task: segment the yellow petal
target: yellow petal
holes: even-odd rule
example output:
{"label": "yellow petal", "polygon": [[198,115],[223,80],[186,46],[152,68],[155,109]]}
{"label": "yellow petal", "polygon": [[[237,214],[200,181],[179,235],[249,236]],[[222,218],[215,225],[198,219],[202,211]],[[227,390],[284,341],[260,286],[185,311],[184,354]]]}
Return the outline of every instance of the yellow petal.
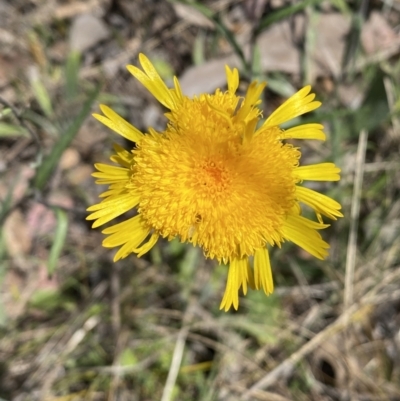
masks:
{"label": "yellow petal", "polygon": [[139,60],[144,72],[138,68],[134,66],[130,65],[127,66],[128,71],[145,86],[148,91],[163,105],[173,111],[177,106],[177,99],[173,96],[173,92],[168,88],[157,72],[153,65],[147,57],[143,54],[139,54]]}
{"label": "yellow petal", "polygon": [[277,126],[294,118],[306,113],[314,110],[322,104],[318,101],[313,101],[315,94],[308,94],[311,90],[311,86],[308,85],[300,90],[283,103],[280,107],[274,111],[264,123],[262,127],[270,127]]}
{"label": "yellow petal", "polygon": [[158,241],[159,235],[158,233],[153,233],[149,240],[141,246],[138,248],[133,249],[133,252],[137,254],[138,257],[140,257],[149,251],[156,243]]}
{"label": "yellow petal", "polygon": [[[124,182],[115,182],[117,183],[110,184],[109,187],[108,191],[106,191],[99,195],[100,198],[104,198],[112,196],[117,196],[122,193],[126,193],[127,188],[126,187],[126,183]],[[131,188],[128,189],[131,190]]]}
{"label": "yellow petal", "polygon": [[220,305],[220,309],[224,309],[226,313],[230,308],[233,304],[234,309],[237,310],[239,304],[238,291],[240,259],[233,259],[230,264],[228,274],[227,282],[225,292],[222,300]]}
{"label": "yellow petal", "polygon": [[116,152],[116,154],[111,156],[110,159],[111,161],[124,167],[130,169],[130,168],[133,163],[133,154],[125,149],[121,146],[117,144],[114,144],[113,147]]}
{"label": "yellow petal", "polygon": [[[128,256],[129,254],[134,253],[134,251],[146,238],[149,234],[149,230],[145,227],[144,226],[139,228],[136,232],[129,236],[129,240],[118,250],[114,257],[114,262],[124,258]],[[106,246],[104,243],[104,241],[102,246]]]}
{"label": "yellow petal", "polygon": [[133,142],[140,142],[143,136],[142,132],[129,123],[110,108],[105,105],[100,105],[101,110],[105,116],[97,114],[93,114],[93,118],[94,117],[108,127],[125,138]]}
{"label": "yellow petal", "polygon": [[327,249],[329,249],[329,245],[324,241],[322,239],[320,235],[316,230],[327,227],[328,225],[321,224],[307,219],[301,216],[288,215],[285,220],[282,229],[283,236],[308,252],[312,255],[319,259],[325,259],[328,254]]}
{"label": "yellow petal", "polygon": [[341,169],[336,166],[335,164],[331,163],[320,163],[318,164],[308,165],[299,167],[294,171],[294,175],[298,177],[301,180],[324,181],[338,181],[340,178],[340,174]]}
{"label": "yellow petal", "polygon": [[322,131],[324,127],[320,124],[310,123],[312,124],[305,124],[293,127],[289,129],[282,131],[281,139],[310,139],[326,141],[326,134]]}
{"label": "yellow petal", "polygon": [[148,236],[150,229],[144,222],[141,215],[136,216],[116,225],[109,227],[102,232],[105,234],[110,234],[103,242],[103,247],[112,248],[118,246],[123,245],[114,257],[114,261],[126,257],[130,253],[134,252],[135,249],[139,247],[144,240]]}
{"label": "yellow petal", "polygon": [[235,67],[232,71],[226,64],[225,69],[227,78],[228,90],[230,93],[235,94],[237,89],[239,85],[239,74],[237,69]]}
{"label": "yellow petal", "polygon": [[243,102],[241,107],[235,117],[234,116],[235,121],[245,120],[249,113],[254,107],[255,105],[259,103],[261,94],[265,87],[267,83],[263,82],[259,84],[257,81],[253,81],[248,88]]}
{"label": "yellow petal", "polygon": [[139,196],[133,196],[129,193],[127,194],[119,194],[111,198],[113,199],[107,199],[103,201],[98,204],[92,206],[87,209],[89,211],[95,212],[86,217],[87,220],[97,220],[93,223],[92,228],[94,228],[104,224],[108,222],[114,218],[130,210],[136,206],[139,202]]}
{"label": "yellow petal", "polygon": [[94,165],[96,169],[100,172],[107,174],[111,176],[122,176],[126,177],[130,170],[124,167],[119,167],[101,163],[95,163]]}
{"label": "yellow petal", "polygon": [[119,233],[124,233],[124,235],[126,234],[136,226],[133,225],[137,224],[136,225],[140,224],[141,216],[137,215],[125,221],[113,225],[102,230],[102,233],[107,235]]}
{"label": "yellow petal", "polygon": [[99,195],[100,198],[107,198],[111,197],[118,196],[125,190],[125,185],[124,185],[120,187],[122,188],[113,189],[109,189],[109,190],[104,192]]}
{"label": "yellow petal", "polygon": [[177,104],[178,103],[182,103],[184,96],[178,79],[175,75],[173,79],[174,85],[174,89],[169,90],[173,93],[173,95],[176,99]]}
{"label": "yellow petal", "polygon": [[330,218],[335,220],[339,217],[343,217],[343,214],[339,210],[341,209],[341,205],[330,197],[326,196],[308,188],[300,186],[296,186],[296,196],[299,201],[309,206],[317,212]]}
{"label": "yellow petal", "polygon": [[247,264],[247,277],[248,283],[250,288],[254,290],[255,289],[256,289],[254,277],[254,274],[249,262]]}
{"label": "yellow petal", "polygon": [[99,171],[92,173],[93,177],[99,178],[99,180],[96,180],[96,183],[101,184],[111,184],[125,182],[123,183],[128,183],[131,173],[129,169],[121,167],[112,166],[100,163],[96,163],[95,168]]}
{"label": "yellow petal", "polygon": [[249,278],[250,266],[249,261],[247,257],[246,257],[242,259],[243,261],[239,270],[239,286],[238,291],[242,286],[243,294],[246,295],[247,293],[247,283],[249,282]]}
{"label": "yellow petal", "polygon": [[259,289],[262,287],[266,295],[270,294],[274,291],[274,287],[271,267],[270,262],[268,249],[264,247],[265,248],[260,248],[255,251],[254,260],[254,278],[255,288]]}
{"label": "yellow petal", "polygon": [[228,274],[227,283],[224,295],[220,305],[220,309],[225,309],[223,310],[228,311],[233,304],[234,309],[237,310],[239,305],[239,297],[238,293],[240,288],[242,287],[244,296],[247,294],[247,288],[248,283],[251,288],[255,288],[254,277],[250,267],[249,261],[247,256],[245,257],[231,260]]}
{"label": "yellow petal", "polygon": [[243,143],[248,143],[254,135],[256,126],[257,126],[258,120],[259,119],[255,118],[254,119],[249,121],[246,125],[245,127],[243,139]]}

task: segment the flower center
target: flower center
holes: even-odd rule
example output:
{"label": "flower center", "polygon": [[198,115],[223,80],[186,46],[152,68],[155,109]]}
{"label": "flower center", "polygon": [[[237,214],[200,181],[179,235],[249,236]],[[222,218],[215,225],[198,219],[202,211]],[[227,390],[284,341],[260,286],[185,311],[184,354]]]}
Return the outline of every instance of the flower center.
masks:
{"label": "flower center", "polygon": [[199,164],[199,167],[195,171],[196,177],[195,181],[198,188],[199,193],[203,193],[205,195],[214,195],[221,192],[225,191],[229,183],[229,172],[226,170],[221,162],[216,163],[213,161],[206,161]]}
{"label": "flower center", "polygon": [[[224,93],[214,97],[189,100],[181,110],[175,111],[169,115],[170,123],[162,134],[145,135],[134,151],[134,162],[131,181],[135,194],[139,195],[138,211],[151,228],[168,238],[179,237],[182,241],[200,245],[207,256],[225,261],[245,255],[251,255],[266,243],[274,244],[282,241],[280,230],[286,215],[294,204],[295,180],[291,172],[297,165],[300,154],[296,148],[281,143],[279,127],[275,127],[247,141],[243,141],[244,121],[228,121],[237,99],[224,98]],[[227,100],[225,109],[223,100]]]}

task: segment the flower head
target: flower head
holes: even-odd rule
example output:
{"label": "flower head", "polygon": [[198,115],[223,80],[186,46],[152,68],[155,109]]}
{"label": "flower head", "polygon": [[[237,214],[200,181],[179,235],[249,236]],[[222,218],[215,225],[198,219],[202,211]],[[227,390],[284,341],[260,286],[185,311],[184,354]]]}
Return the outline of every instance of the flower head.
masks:
{"label": "flower head", "polygon": [[[93,227],[98,227],[136,207],[137,215],[102,231],[107,235],[102,245],[109,248],[120,247],[115,256],[115,261],[134,253],[140,256],[149,251],[160,237],[188,242],[201,247],[205,255],[229,266],[227,285],[220,307],[226,311],[232,306],[238,308],[240,287],[245,295],[248,288],[263,289],[266,294],[273,293],[273,282],[267,246],[279,246],[288,239],[319,259],[326,258],[329,246],[321,237],[318,231],[329,226],[323,223],[321,215],[334,219],[342,216],[340,204],[326,196],[300,185],[304,180],[327,181],[338,181],[340,169],[331,163],[299,166],[300,150],[284,141],[291,138],[325,140],[321,124],[303,124],[284,131],[279,126],[283,123],[319,107],[321,102],[315,101],[310,86],[306,86],[286,101],[259,126],[262,113],[258,106],[265,83],[251,83],[244,98],[235,94],[239,84],[238,70],[226,67],[228,90],[190,98],[182,94],[178,80],[174,78],[174,88],[168,89],[149,60],[142,53],[139,58],[143,70],[133,66],[126,67],[153,95],[167,110],[168,125],[162,133],[150,128],[145,135],[105,105],[100,106],[103,115],[95,114],[95,118],[122,136],[137,144],[133,149],[127,150],[118,145],[114,146],[115,153],[110,160],[118,165],[95,164],[97,184],[109,184],[109,190],[102,194],[103,201],[87,209],[92,212],[86,219],[95,220]],[[319,221],[312,221],[301,215],[300,203],[307,205],[316,212]]]}

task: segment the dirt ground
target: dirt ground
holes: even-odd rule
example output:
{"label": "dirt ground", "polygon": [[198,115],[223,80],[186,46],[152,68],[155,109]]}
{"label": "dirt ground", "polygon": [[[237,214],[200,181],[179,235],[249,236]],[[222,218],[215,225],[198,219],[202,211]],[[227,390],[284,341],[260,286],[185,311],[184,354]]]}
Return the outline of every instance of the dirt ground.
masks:
{"label": "dirt ground", "polygon": [[[117,0],[0,0],[0,401],[268,400],[273,401],[400,401],[400,0],[305,0],[217,0],[213,1]],[[301,143],[304,163],[335,162],[342,170],[342,181],[314,187],[342,204],[344,218],[336,221],[322,234],[331,247],[329,259],[320,261],[288,243],[270,253],[276,290],[269,298],[256,291],[241,298],[239,310],[226,313],[218,309],[226,281],[227,268],[203,257],[201,250],[177,241],[162,240],[143,258],[131,256],[114,264],[115,251],[101,247],[103,234],[86,220],[86,208],[98,202],[98,195],[106,189],[93,182],[94,163],[109,163],[113,142],[127,147],[131,145],[90,116],[105,103],[145,133],[150,126],[162,132],[166,125],[165,110],[126,70],[126,64],[138,65],[138,53],[147,54],[169,87],[177,75],[187,96],[226,89],[225,64],[241,70],[240,94],[255,79],[268,81],[262,105],[265,117],[303,85],[311,83],[323,107],[300,121],[323,123],[328,141]]]}

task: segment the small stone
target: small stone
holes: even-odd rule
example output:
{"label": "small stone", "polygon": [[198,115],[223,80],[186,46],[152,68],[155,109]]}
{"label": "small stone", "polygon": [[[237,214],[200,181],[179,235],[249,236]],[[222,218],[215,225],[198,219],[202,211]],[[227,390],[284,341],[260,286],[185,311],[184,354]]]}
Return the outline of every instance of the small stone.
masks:
{"label": "small stone", "polygon": [[76,17],[72,23],[70,28],[69,43],[71,50],[77,51],[83,53],[103,40],[109,38],[110,32],[108,28],[102,20],[90,14],[84,14]]}
{"label": "small stone", "polygon": [[27,222],[22,213],[19,209],[15,209],[14,211],[10,213],[5,222],[3,230],[5,242],[9,253],[12,257],[17,257],[26,256],[29,252],[32,246],[32,238],[30,232],[27,228]]}
{"label": "small stone", "polygon": [[80,165],[70,170],[67,175],[67,179],[69,183],[76,186],[85,184],[91,177],[91,175],[94,171],[94,167],[87,165]]}
{"label": "small stone", "polygon": [[72,148],[67,148],[64,152],[60,160],[59,166],[61,170],[67,170],[72,168],[78,165],[80,161],[80,157],[79,153],[76,149]]}
{"label": "small stone", "polygon": [[148,107],[143,110],[143,123],[145,127],[156,127],[154,128],[159,129],[162,128],[158,126],[157,122],[158,122],[161,115],[160,110],[156,105],[150,104]]}

